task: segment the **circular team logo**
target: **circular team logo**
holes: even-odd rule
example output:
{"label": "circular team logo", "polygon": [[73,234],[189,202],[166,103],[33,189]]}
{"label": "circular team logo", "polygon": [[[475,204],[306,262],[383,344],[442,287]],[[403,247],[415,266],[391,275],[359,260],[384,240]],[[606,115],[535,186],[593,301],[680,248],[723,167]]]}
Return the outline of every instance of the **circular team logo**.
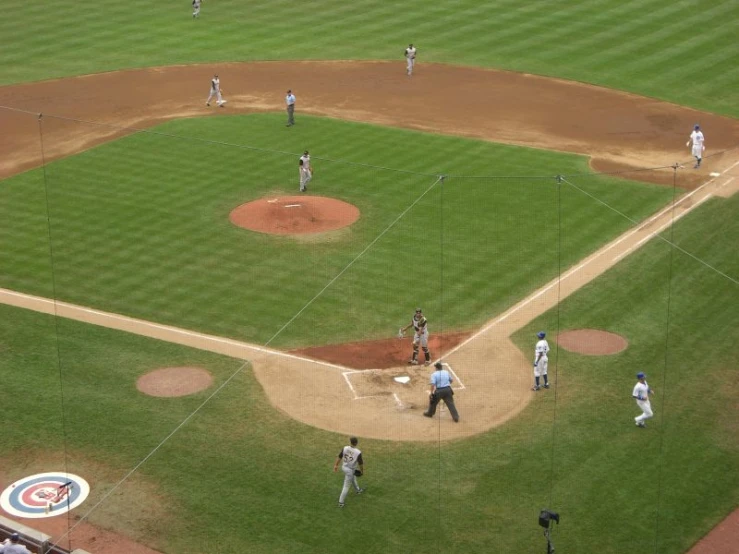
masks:
{"label": "circular team logo", "polygon": [[90,488],[88,483],[80,477],[62,472],[49,472],[26,477],[15,482],[5,489],[0,496],[0,507],[11,515],[27,518],[46,518],[63,514],[75,508],[83,503],[89,494]]}

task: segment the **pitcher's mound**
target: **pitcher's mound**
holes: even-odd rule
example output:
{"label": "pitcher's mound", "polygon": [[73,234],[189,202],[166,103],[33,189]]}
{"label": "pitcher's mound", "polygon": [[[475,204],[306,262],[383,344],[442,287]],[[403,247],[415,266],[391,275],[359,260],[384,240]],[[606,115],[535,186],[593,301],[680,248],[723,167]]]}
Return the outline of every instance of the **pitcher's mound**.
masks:
{"label": "pitcher's mound", "polygon": [[170,367],[154,370],[138,378],[136,385],[138,390],[149,395],[159,397],[175,397],[188,395],[207,389],[212,383],[213,379],[211,374],[205,369],[194,367]]}
{"label": "pitcher's mound", "polygon": [[260,199],[239,206],[230,213],[230,221],[237,226],[258,232],[283,235],[317,233],[335,230],[352,225],[360,216],[360,210],[351,204],[333,198],[303,195]]}
{"label": "pitcher's mound", "polygon": [[620,335],[604,331],[593,329],[579,329],[562,332],[558,335],[557,342],[566,350],[585,355],[608,355],[615,354],[624,350],[628,347],[628,341]]}

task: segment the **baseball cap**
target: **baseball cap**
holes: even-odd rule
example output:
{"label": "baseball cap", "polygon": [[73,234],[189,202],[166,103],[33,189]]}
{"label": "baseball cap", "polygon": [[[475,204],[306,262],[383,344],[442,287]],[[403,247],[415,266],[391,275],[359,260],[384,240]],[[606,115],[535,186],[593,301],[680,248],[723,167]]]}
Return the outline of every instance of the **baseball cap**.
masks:
{"label": "baseball cap", "polygon": [[645,377],[645,373],[641,372],[638,372],[636,375],[637,379],[640,379]]}
{"label": "baseball cap", "polygon": [[18,542],[20,538],[19,534],[16,532],[15,532],[10,535],[10,540],[13,542]]}
{"label": "baseball cap", "polygon": [[546,335],[547,334],[543,331],[541,331],[537,333],[537,337],[541,339],[543,339]]}

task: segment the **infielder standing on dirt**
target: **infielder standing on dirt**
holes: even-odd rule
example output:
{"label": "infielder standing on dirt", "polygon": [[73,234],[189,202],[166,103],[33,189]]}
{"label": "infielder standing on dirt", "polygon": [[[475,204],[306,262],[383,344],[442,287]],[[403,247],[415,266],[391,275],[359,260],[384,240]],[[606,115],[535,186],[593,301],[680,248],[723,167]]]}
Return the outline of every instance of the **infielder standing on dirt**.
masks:
{"label": "infielder standing on dirt", "polygon": [[358,441],[357,437],[350,437],[350,446],[345,446],[339,454],[333,469],[336,473],[340,462],[342,465],[342,471],[344,474],[344,482],[338,505],[342,509],[345,505],[345,500],[351,485],[355,488],[356,494],[360,494],[365,490],[360,488],[356,478],[363,475],[364,469],[362,453],[357,447]]}
{"label": "infielder standing on dirt", "polygon": [[649,396],[655,392],[647,385],[646,376],[642,371],[636,374],[638,381],[633,390],[632,395],[636,400],[637,404],[642,411],[642,415],[635,417],[635,422],[638,427],[646,428],[645,420],[653,417]]}
{"label": "infielder standing on dirt", "polygon": [[690,146],[692,141],[692,154],[696,159],[695,169],[700,168],[703,153],[705,149],[704,142],[704,136],[698,124],[696,124],[690,136],[689,140],[686,144],[686,146]]}
{"label": "infielder standing on dirt", "polygon": [[307,184],[311,181],[313,169],[312,169],[309,152],[306,150],[303,155],[299,158],[300,192],[307,192]]}
{"label": "infielder standing on dirt", "polygon": [[412,365],[418,365],[418,360],[419,346],[423,349],[425,357],[425,366],[430,365],[430,354],[428,346],[428,341],[429,333],[427,324],[427,320],[423,314],[421,308],[417,308],[411,322],[406,326],[399,329],[399,338],[403,338],[405,331],[412,327],[414,328],[413,349],[412,359],[407,362]]}
{"label": "infielder standing on dirt", "polygon": [[200,11],[201,7],[201,0],[193,0],[192,2],[193,12],[192,17],[195,18],[199,18]]}
{"label": "infielder standing on dirt", "polygon": [[535,356],[533,364],[535,381],[535,385],[531,388],[534,392],[540,390],[540,377],[543,377],[544,383],[543,387],[547,389],[549,388],[547,371],[548,373],[548,353],[550,349],[548,343],[545,338],[546,334],[543,330],[536,334],[539,340],[536,344],[535,351]]}
{"label": "infielder standing on dirt", "polygon": [[407,76],[410,77],[413,71],[417,49],[411,44],[405,49],[404,54],[406,59],[407,65]]}
{"label": "infielder standing on dirt", "polygon": [[222,108],[226,102],[222,97],[222,93],[219,76],[215,74],[211,81],[210,93],[206,102],[206,106],[210,106],[211,99],[215,96],[217,100],[217,105]]}

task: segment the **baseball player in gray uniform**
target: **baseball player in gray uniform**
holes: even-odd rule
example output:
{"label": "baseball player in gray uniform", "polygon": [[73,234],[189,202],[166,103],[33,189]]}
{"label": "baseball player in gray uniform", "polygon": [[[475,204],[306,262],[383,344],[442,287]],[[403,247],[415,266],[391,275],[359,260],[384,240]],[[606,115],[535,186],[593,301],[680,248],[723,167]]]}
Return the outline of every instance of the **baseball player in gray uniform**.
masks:
{"label": "baseball player in gray uniform", "polygon": [[415,61],[417,50],[412,43],[404,50],[404,55],[406,59],[407,67],[406,71],[408,77],[411,77],[415,63]]}
{"label": "baseball player in gray uniform", "polygon": [[223,108],[226,102],[222,97],[222,93],[219,76],[215,74],[211,81],[211,86],[209,95],[206,101],[206,106],[210,106],[211,99],[215,96],[217,100],[217,105],[222,108]]}
{"label": "baseball player in gray uniform", "polygon": [[312,169],[309,152],[306,150],[299,160],[299,169],[300,183],[299,188],[300,192],[307,192],[307,185],[312,179],[313,167]]}
{"label": "baseball player in gray uniform", "polygon": [[418,365],[419,346],[422,348],[425,356],[425,366],[430,365],[430,352],[428,346],[429,331],[428,329],[427,320],[423,314],[421,308],[417,308],[413,317],[410,323],[404,327],[400,328],[398,334],[399,338],[405,337],[405,331],[412,327],[414,328],[413,349],[412,359],[407,362],[412,365]]}
{"label": "baseball player in gray uniform", "polygon": [[704,136],[698,124],[696,124],[685,146],[690,146],[692,141],[692,150],[691,148],[692,155],[696,160],[695,169],[700,168],[702,160],[703,152],[705,151],[704,140]]}
{"label": "baseball player in gray uniform", "polygon": [[547,371],[548,373],[548,353],[550,349],[548,343],[545,338],[546,334],[543,330],[537,333],[538,340],[535,349],[535,356],[533,364],[535,381],[535,385],[531,388],[534,392],[540,390],[540,377],[543,377],[544,382],[543,386],[546,390],[549,388]]}
{"label": "baseball player in gray uniform", "polygon": [[357,494],[364,492],[364,489],[359,487],[357,477],[363,475],[364,471],[364,465],[361,451],[357,448],[358,440],[356,437],[350,437],[350,446],[345,446],[340,452],[333,468],[334,472],[337,472],[340,463],[344,474],[344,482],[338,505],[341,509],[345,506],[345,502],[349,489],[353,486]]}
{"label": "baseball player in gray uniform", "polygon": [[653,417],[649,396],[655,392],[647,385],[646,376],[643,372],[639,372],[636,376],[638,381],[633,390],[632,395],[636,400],[637,404],[642,411],[640,416],[635,417],[636,426],[643,428],[646,427],[645,420]]}
{"label": "baseball player in gray uniform", "polygon": [[192,17],[195,18],[199,18],[201,7],[201,0],[193,0],[192,2],[193,12]]}

